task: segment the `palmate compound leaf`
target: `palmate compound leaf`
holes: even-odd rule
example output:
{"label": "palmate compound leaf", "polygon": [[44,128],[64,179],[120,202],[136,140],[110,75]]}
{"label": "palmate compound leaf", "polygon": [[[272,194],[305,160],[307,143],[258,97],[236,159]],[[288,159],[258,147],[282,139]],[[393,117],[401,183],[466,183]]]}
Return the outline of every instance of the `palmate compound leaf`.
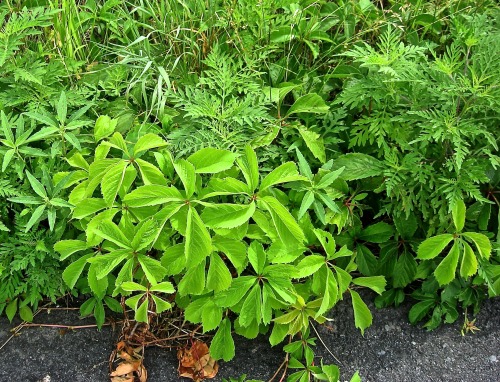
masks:
{"label": "palmate compound leaf", "polygon": [[475,245],[481,257],[487,260],[490,258],[492,248],[490,240],[483,234],[475,232],[466,232],[462,235],[470,241],[474,242]]}
{"label": "palmate compound leaf", "polygon": [[246,145],[244,152],[244,155],[237,159],[237,162],[249,187],[249,192],[253,193],[258,186],[259,182],[259,176],[258,161],[255,152],[250,145]]}
{"label": "palmate compound leaf", "polygon": [[212,244],[211,237],[203,222],[195,209],[190,206],[187,213],[186,235],[185,240],[185,246],[186,264],[188,268],[196,266],[212,253]]}
{"label": "palmate compound leaf", "polygon": [[212,340],[210,347],[210,353],[213,358],[217,360],[222,359],[227,362],[234,358],[235,354],[235,348],[234,341],[231,335],[231,323],[229,319],[225,318],[220,324],[217,332]]}
{"label": "palmate compound leaf", "polygon": [[224,262],[218,254],[213,253],[210,257],[210,264],[207,276],[207,288],[216,292],[228,289],[231,285],[232,277],[230,272],[228,268]]}
{"label": "palmate compound leaf", "polygon": [[110,168],[104,175],[102,179],[101,186],[101,191],[104,199],[108,207],[112,206],[123,182],[125,177],[125,174],[129,164],[129,162],[125,160],[121,160],[115,165]]}
{"label": "palmate compound leaf", "polygon": [[469,277],[473,275],[477,272],[478,264],[477,258],[469,244],[463,241],[464,250],[462,256],[460,271],[460,275],[465,278]]}
{"label": "palmate compound leaf", "polygon": [[291,162],[286,162],[275,169],[264,178],[261,183],[260,188],[261,192],[270,187],[274,185],[284,183],[301,180],[307,180],[307,178],[299,174],[295,163]]}
{"label": "palmate compound leaf", "polygon": [[74,287],[87,263],[87,259],[88,259],[94,255],[90,253],[83,256],[79,259],[70,264],[62,273],[62,277],[67,286],[71,289]]}

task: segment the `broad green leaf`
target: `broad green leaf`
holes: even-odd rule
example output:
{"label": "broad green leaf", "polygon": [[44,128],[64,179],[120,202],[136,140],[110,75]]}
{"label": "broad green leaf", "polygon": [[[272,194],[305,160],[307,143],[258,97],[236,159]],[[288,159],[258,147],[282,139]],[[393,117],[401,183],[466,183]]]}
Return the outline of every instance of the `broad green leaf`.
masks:
{"label": "broad green leaf", "polygon": [[462,235],[472,241],[473,241],[477,248],[480,255],[485,259],[489,259],[491,252],[492,248],[490,240],[484,234],[473,232],[466,232]]}
{"label": "broad green leaf", "polygon": [[62,277],[67,286],[71,289],[73,289],[87,263],[87,259],[88,259],[94,255],[90,253],[83,256],[79,259],[70,264],[62,273]]}
{"label": "broad green leaf", "polygon": [[412,239],[418,227],[417,221],[414,214],[410,214],[406,219],[403,213],[399,216],[394,216],[394,221],[396,229],[399,234],[403,239],[408,240]]}
{"label": "broad green leaf", "polygon": [[260,192],[261,192],[270,187],[277,184],[285,183],[300,180],[306,180],[308,179],[298,174],[296,164],[292,162],[286,162],[275,169],[264,178],[261,183],[260,188]]}
{"label": "broad green leaf", "polygon": [[194,194],[196,185],[196,178],[195,169],[193,165],[189,162],[182,159],[175,162],[174,165],[175,170],[184,186],[186,193],[186,197],[189,199]]}
{"label": "broad green leaf", "polygon": [[167,275],[176,275],[182,272],[186,266],[186,261],[184,244],[178,244],[168,248],[166,250],[161,258],[161,263],[163,267],[167,270]]}
{"label": "broad green leaf", "polygon": [[33,313],[30,307],[26,305],[24,305],[19,307],[19,312],[20,318],[24,321],[28,322],[32,322],[33,320]]}
{"label": "broad green leaf", "polygon": [[234,341],[231,335],[231,321],[226,317],[220,324],[217,332],[213,338],[211,342],[210,349],[210,353],[211,357],[217,360],[222,359],[227,362],[234,358],[235,354],[235,346]]}
{"label": "broad green leaf", "polygon": [[176,188],[158,185],[145,185],[134,190],[125,196],[123,200],[129,207],[140,207],[151,206],[173,202],[185,201],[181,194]]}
{"label": "broad green leaf", "polygon": [[152,219],[143,220],[141,225],[137,227],[138,229],[132,241],[131,242],[131,246],[134,251],[137,252],[141,251],[150,245],[153,241],[157,232],[158,228],[158,224],[156,220]]}
{"label": "broad green leaf", "polygon": [[358,245],[356,249],[356,263],[361,273],[366,276],[370,276],[374,275],[377,271],[378,267],[378,263],[377,259],[370,249],[364,245]]}
{"label": "broad green leaf", "polygon": [[456,270],[458,263],[460,252],[459,244],[455,241],[449,253],[441,262],[437,267],[434,272],[436,279],[441,286],[448,284],[455,279]]}
{"label": "broad green leaf", "polygon": [[145,185],[166,185],[167,181],[163,174],[157,167],[150,163],[141,159],[135,159],[135,163],[138,165],[140,174],[143,181]]}
{"label": "broad green leaf", "polygon": [[154,295],[151,296],[155,303],[156,309],[155,308],[156,313],[161,313],[171,308],[171,304],[168,302]]}
{"label": "broad green leaf", "polygon": [[459,232],[464,228],[465,222],[466,207],[464,202],[462,201],[464,200],[459,200],[454,203],[454,204],[452,208],[452,215],[454,224],[457,232]]}
{"label": "broad green leaf", "polygon": [[235,268],[238,273],[238,275],[242,273],[245,268],[247,259],[247,253],[245,244],[242,241],[220,236],[215,236],[213,239],[213,245],[216,250],[222,252],[231,262]]}
{"label": "broad green leaf", "polygon": [[130,239],[125,236],[125,235],[116,224],[109,220],[103,220],[94,231],[99,236],[116,244],[122,248],[130,249],[131,247]]}
{"label": "broad green leaf", "polygon": [[86,198],[76,205],[73,211],[73,218],[77,219],[81,219],[94,214],[99,211],[105,209],[107,206],[106,202],[102,199],[98,198]]}
{"label": "broad green leaf", "polygon": [[266,254],[263,247],[261,243],[257,241],[252,241],[252,242],[248,249],[248,258],[254,270],[258,275],[262,274],[265,266],[266,260]]}
{"label": "broad green leaf", "polygon": [[202,318],[203,332],[207,332],[215,329],[218,327],[222,320],[223,313],[222,308],[218,307],[213,301],[209,300],[203,307],[201,317]]}
{"label": "broad green leaf", "polygon": [[427,300],[421,301],[414,305],[412,307],[409,312],[409,319],[410,323],[415,324],[424,318],[431,308],[436,304],[434,300],[431,299]]}
{"label": "broad green leaf", "polygon": [[226,228],[228,229],[237,227],[247,222],[252,216],[255,211],[255,203],[253,201],[248,205],[226,204],[216,204],[205,207],[201,216],[202,221],[210,228]]}
{"label": "broad green leaf", "polygon": [[166,146],[167,144],[162,138],[155,134],[151,133],[148,133],[141,137],[140,137],[134,146],[134,156],[141,152],[157,148]]}
{"label": "broad green leaf", "polygon": [[388,241],[390,237],[394,234],[393,227],[386,223],[382,222],[378,222],[363,229],[357,236],[357,238],[368,242],[375,243],[384,243]]}
{"label": "broad green leaf", "polygon": [[54,250],[60,253],[61,255],[59,260],[62,261],[64,260],[74,253],[87,249],[88,247],[86,242],[79,240],[61,240],[54,245]]}
{"label": "broad green leaf", "polygon": [[136,266],[136,262],[134,258],[129,258],[121,268],[116,278],[115,283],[115,288],[112,293],[113,298],[114,297],[121,293],[121,284],[125,282],[129,282],[132,281],[133,277],[133,270]]}
{"label": "broad green leaf", "polygon": [[6,315],[11,323],[17,311],[17,309],[18,299],[16,298],[13,300],[6,306],[5,311]]}
{"label": "broad green leaf", "polygon": [[274,322],[272,331],[270,336],[269,339],[271,346],[274,346],[282,342],[285,338],[288,333],[289,329],[289,325],[282,325]]}
{"label": "broad green leaf", "polygon": [[380,295],[385,289],[387,283],[385,277],[383,276],[373,276],[369,277],[358,277],[352,280],[352,283],[359,286],[363,286],[371,289]]}
{"label": "broad green leaf", "polygon": [[248,186],[243,182],[233,178],[228,177],[226,178],[212,178],[210,181],[205,193],[199,199],[206,199],[214,196],[225,195],[244,194],[249,192]]}
{"label": "broad green leaf", "polygon": [[76,136],[76,135],[71,132],[65,132],[63,135],[64,138],[75,148],[79,151],[81,151],[82,150],[79,139]]}
{"label": "broad green leaf", "polygon": [[101,185],[101,189],[103,197],[107,205],[110,207],[112,206],[121,187],[124,180],[125,175],[129,162],[122,160],[108,170],[104,175],[102,179]]}
{"label": "broad green leaf", "polygon": [[188,268],[184,276],[181,280],[178,285],[178,291],[181,296],[184,296],[190,294],[194,295],[198,295],[202,294],[205,289],[205,278],[206,280],[205,269],[206,263],[204,259],[203,261],[196,266],[192,266]]}
{"label": "broad green leaf", "polygon": [[159,292],[169,294],[171,294],[175,292],[175,288],[173,286],[171,282],[165,281],[166,282],[162,282],[151,287],[150,290],[152,292]]}
{"label": "broad green leaf", "polygon": [[108,286],[108,277],[100,278],[102,279],[97,278],[97,274],[98,268],[94,264],[90,264],[88,272],[88,283],[91,290],[100,300],[105,296]]}
{"label": "broad green leaf", "polygon": [[41,197],[44,198],[48,197],[44,187],[43,186],[30,172],[26,170],[26,174],[30,184],[33,191]]}
{"label": "broad green leaf", "polygon": [[145,286],[135,282],[131,281],[127,282],[124,282],[121,284],[121,288],[125,291],[129,292],[138,291],[147,292],[147,288]]}
{"label": "broad green leaf", "polygon": [[372,315],[369,309],[357,292],[353,290],[349,290],[352,300],[353,309],[354,313],[355,325],[360,330],[362,335],[364,335],[364,330],[369,327],[372,323]]}
{"label": "broad green leaf", "polygon": [[250,291],[243,304],[241,309],[239,318],[239,322],[242,327],[247,327],[254,321],[260,324],[261,320],[261,293],[260,286],[256,283]]}
{"label": "broad green leaf", "polygon": [[450,242],[453,238],[453,234],[442,234],[427,239],[419,245],[417,253],[417,258],[424,260],[431,259],[440,254],[443,250]]}
{"label": "broad green leaf", "polygon": [[400,255],[397,261],[394,269],[393,278],[393,286],[397,288],[401,288],[406,286],[414,280],[417,270],[417,264],[413,255],[406,251]]}
{"label": "broad green leaf", "polygon": [[282,242],[288,246],[293,246],[295,242],[302,243],[305,239],[304,233],[293,217],[285,207],[276,199],[274,197],[266,196],[259,199],[270,214],[274,225]]}
{"label": "broad green leaf", "polygon": [[137,258],[146,277],[150,283],[154,285],[161,281],[167,274],[167,269],[164,268],[159,261],[148,256],[140,254],[137,257]]}
{"label": "broad green leaf", "polygon": [[257,278],[253,276],[240,276],[232,281],[231,285],[228,289],[218,293],[215,296],[215,301],[218,306],[223,307],[231,307],[239,303],[242,298],[246,295],[249,290],[256,282]]}
{"label": "broad green leaf", "polygon": [[140,322],[148,323],[148,308],[149,302],[146,298],[137,309],[134,316],[135,321]]}
{"label": "broad green leaf", "polygon": [[375,176],[381,176],[383,172],[384,166],[381,161],[372,156],[360,153],[348,153],[336,159],[333,164],[334,168],[345,167],[341,177],[345,180],[353,180],[362,179]]}
{"label": "broad green leaf", "polygon": [[323,176],[317,184],[317,187],[321,189],[325,189],[325,188],[330,186],[334,181],[338,179],[338,178],[343,172],[345,168],[346,167],[342,167],[338,169],[337,170],[328,172],[327,174]]}
{"label": "broad green leaf", "polygon": [[318,255],[308,255],[298,263],[296,267],[296,272],[294,275],[295,278],[303,278],[311,275],[318,271],[325,263],[326,260],[325,257]]}
{"label": "broad green leaf", "polygon": [[230,169],[233,165],[237,155],[227,150],[212,148],[203,148],[187,158],[187,161],[194,165],[196,173],[202,173],[215,174]]}
{"label": "broad green leaf", "polygon": [[464,251],[462,257],[461,265],[460,270],[460,275],[465,278],[469,277],[473,275],[477,272],[478,264],[476,256],[473,251],[469,244],[463,241]]}
{"label": "broad green leaf", "polygon": [[33,212],[27,224],[26,225],[25,232],[27,232],[39,221],[43,214],[45,210],[46,206],[44,205],[39,205]]}
{"label": "broad green leaf", "polygon": [[328,259],[332,259],[336,257],[335,255],[336,249],[336,244],[334,239],[331,233],[323,230],[318,229],[314,229],[313,231],[316,237],[320,243],[326,253]]}
{"label": "broad green leaf", "polygon": [[325,268],[321,268],[321,270],[325,269],[324,270],[326,278],[325,281],[325,287],[321,301],[321,304],[314,316],[316,320],[322,315],[332,308],[337,301],[338,295],[338,285],[333,274],[331,270],[326,267]]}
{"label": "broad green leaf", "polygon": [[27,113],[23,113],[32,119],[34,119],[41,123],[49,126],[55,129],[58,129],[58,125],[56,121],[51,117],[47,115],[34,112],[25,112]]}
{"label": "broad green leaf", "polygon": [[216,292],[220,292],[229,288],[231,284],[232,278],[231,274],[228,268],[224,262],[218,254],[213,253],[210,257],[210,263],[207,276],[207,288]]}
{"label": "broad green leaf", "polygon": [[313,175],[310,167],[308,163],[300,151],[296,147],[296,152],[298,160],[298,165],[301,175],[306,176],[311,182],[313,179]]}
{"label": "broad green leaf", "polygon": [[95,123],[94,130],[94,138],[96,142],[108,137],[114,132],[118,121],[117,119],[111,119],[108,115],[103,115],[98,117]]}
{"label": "broad green leaf", "polygon": [[97,279],[101,279],[106,276],[117,266],[124,260],[131,255],[130,251],[126,249],[121,249],[119,250],[113,251],[104,255],[98,255],[88,259],[88,262],[92,264],[96,271],[96,275]]}
{"label": "broad green leaf", "polygon": [[17,203],[27,204],[31,204],[38,205],[43,203],[43,200],[39,197],[26,196],[23,196],[19,197],[13,197],[6,199],[8,200]]}
{"label": "broad green leaf", "polygon": [[300,113],[314,113],[323,114],[328,112],[329,108],[324,101],[317,93],[311,93],[306,95],[299,97],[290,108],[286,114],[287,117],[293,114]]}
{"label": "broad green leaf", "polygon": [[317,159],[322,163],[326,163],[326,155],[324,143],[323,139],[321,135],[309,129],[302,125],[297,126],[300,135],[306,144],[308,148]]}
{"label": "broad green leaf", "polygon": [[201,262],[212,252],[212,244],[210,235],[203,222],[194,208],[190,206],[187,213],[187,220],[185,242],[185,252],[188,269],[198,265]]}
{"label": "broad green leaf", "polygon": [[238,166],[239,166],[248,185],[250,193],[253,193],[259,184],[259,176],[258,161],[255,153],[253,149],[248,145],[245,148],[244,155],[237,159]]}

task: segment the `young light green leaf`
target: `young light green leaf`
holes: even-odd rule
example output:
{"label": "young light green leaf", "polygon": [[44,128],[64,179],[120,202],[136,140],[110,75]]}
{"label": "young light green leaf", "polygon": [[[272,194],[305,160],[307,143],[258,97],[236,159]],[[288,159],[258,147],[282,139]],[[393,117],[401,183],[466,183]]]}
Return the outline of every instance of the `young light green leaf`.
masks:
{"label": "young light green leaf", "polygon": [[146,185],[137,188],[125,196],[123,200],[129,207],[142,207],[158,205],[173,202],[183,202],[184,200],[181,194],[176,188],[158,185]]}
{"label": "young light green leaf", "polygon": [[353,290],[349,290],[352,300],[354,315],[355,322],[355,326],[360,330],[362,335],[364,335],[364,330],[369,327],[372,323],[372,315],[369,309],[357,292]]}
{"label": "young light green leaf", "polygon": [[155,304],[156,310],[155,308],[156,313],[161,313],[171,308],[171,304],[168,302],[154,295],[151,296]]}
{"label": "young light green leaf", "polygon": [[218,204],[207,206],[203,211],[201,218],[204,223],[209,227],[214,229],[221,228],[226,228],[228,229],[240,226],[248,221],[252,216],[255,211],[255,203],[251,202],[249,205],[226,204]]}
{"label": "young light green leaf", "polygon": [[107,206],[111,207],[112,206],[121,187],[124,180],[126,171],[129,164],[127,160],[122,160],[110,168],[105,174],[102,179],[101,188],[102,194]]}
{"label": "young light green leaf", "polygon": [[86,242],[79,240],[61,240],[54,245],[54,250],[61,254],[60,261],[64,260],[74,253],[80,251],[87,249],[88,247]]}
{"label": "young light green leaf", "polygon": [[92,215],[101,210],[105,209],[107,206],[106,202],[102,199],[96,198],[86,198],[76,205],[73,211],[73,218],[78,219],[82,219],[90,215]]}
{"label": "young light green leaf", "polygon": [[235,348],[234,341],[231,335],[231,321],[226,317],[220,324],[217,332],[213,338],[210,347],[210,356],[217,360],[222,359],[227,362],[234,358],[235,354]]}
{"label": "young light green leaf", "polygon": [[324,143],[323,138],[317,133],[309,129],[302,125],[297,126],[300,135],[306,144],[308,148],[317,159],[322,163],[326,163],[326,155]]}
{"label": "young light green leaf", "polygon": [[126,249],[121,249],[119,250],[113,251],[104,255],[99,255],[88,259],[88,262],[92,264],[96,270],[96,276],[98,280],[103,278],[107,276],[110,272],[124,260],[131,255],[130,251]]}
{"label": "young light green leaf", "polygon": [[464,201],[462,200],[458,200],[453,204],[452,211],[452,215],[454,224],[457,232],[459,232],[464,228],[465,222],[466,207]]}
{"label": "young light green leaf", "polygon": [[167,275],[167,270],[163,267],[159,261],[148,256],[140,254],[137,257],[137,258],[146,277],[150,283],[154,285],[161,281]]}
{"label": "young light green leaf", "polygon": [[189,162],[182,159],[175,162],[174,165],[175,170],[184,186],[186,193],[186,197],[189,199],[194,194],[196,185],[196,178],[195,169],[193,165]]}
{"label": "young light green leaf", "polygon": [[303,278],[311,275],[318,271],[325,264],[326,258],[320,255],[308,255],[298,263],[296,267],[296,271],[294,275],[295,278]]}
{"label": "young light green leaf", "polygon": [[203,328],[203,332],[207,332],[216,329],[220,324],[222,320],[223,313],[222,308],[218,307],[213,301],[209,300],[203,307],[201,316]]}
{"label": "young light green leaf", "polygon": [[260,198],[260,200],[264,207],[270,214],[274,225],[282,242],[287,246],[294,245],[293,243],[302,243],[305,239],[304,233],[293,217],[283,205],[276,199],[273,197],[268,196]]}
{"label": "young light green leaf", "polygon": [[277,184],[285,183],[300,180],[306,180],[308,179],[300,175],[297,170],[296,164],[292,162],[286,162],[275,169],[264,178],[261,183],[260,188],[260,192],[261,192],[270,187]]}
{"label": "young light green leaf", "polygon": [[352,283],[356,285],[361,286],[367,287],[371,289],[380,295],[385,289],[387,283],[385,277],[383,276],[372,276],[370,277],[358,277],[352,280]]}
{"label": "young light green leaf", "polygon": [[231,274],[228,268],[224,262],[218,254],[213,253],[210,257],[210,263],[208,272],[207,277],[207,288],[216,292],[220,292],[229,288],[231,284],[232,278]]}
{"label": "young light green leaf", "polygon": [[265,266],[266,260],[266,254],[263,247],[261,243],[257,241],[252,241],[252,242],[248,249],[248,258],[254,270],[258,275],[262,274]]}
{"label": "young light green leaf", "polygon": [[151,133],[148,133],[141,137],[140,137],[134,146],[134,156],[141,152],[157,148],[166,146],[167,144],[162,138],[155,134]]}
{"label": "young light green leaf", "polygon": [[245,300],[240,311],[239,322],[242,327],[247,327],[254,321],[260,324],[261,320],[261,294],[260,287],[257,283],[251,290]]}
{"label": "young light green leaf", "polygon": [[474,243],[476,246],[480,255],[485,259],[489,259],[491,252],[492,248],[491,243],[487,236],[483,234],[475,232],[464,232],[463,236]]}
{"label": "young light green leaf", "polygon": [[188,268],[184,276],[181,280],[178,285],[178,291],[181,296],[184,296],[190,294],[194,295],[198,295],[202,294],[205,289],[205,282],[206,278],[205,269],[206,263],[204,259],[203,261],[196,266]]}
{"label": "young light green leaf", "polygon": [[109,220],[103,220],[94,231],[99,236],[116,244],[122,248],[131,249],[130,239],[128,239],[124,233],[120,229],[116,224]]}
{"label": "young light green leaf", "polygon": [[175,292],[175,288],[173,286],[171,282],[166,281],[152,286],[150,289],[151,292],[159,292],[169,294],[171,294]]}
{"label": "young light green leaf", "polygon": [[167,181],[163,174],[157,167],[150,163],[139,158],[135,159],[135,163],[138,165],[142,180],[145,185],[166,185]]}
{"label": "young light green leaf", "polygon": [[436,279],[441,286],[448,284],[455,279],[456,268],[457,268],[460,252],[459,244],[455,241],[448,255],[440,262],[434,272]]}
{"label": "young light green leaf", "polygon": [[227,150],[212,148],[203,148],[187,158],[187,161],[194,165],[196,173],[200,173],[215,174],[230,169],[233,165],[237,155]]}
{"label": "young light green leaf", "polygon": [[417,258],[424,260],[431,259],[437,256],[450,242],[453,238],[453,234],[442,234],[427,239],[419,245],[417,254]]}
{"label": "young light green leaf", "polygon": [[88,259],[94,255],[90,253],[83,256],[79,259],[69,265],[62,273],[62,277],[67,286],[71,289],[73,289],[87,263]]}
{"label": "young light green leaf", "polygon": [[463,242],[464,251],[462,255],[462,258],[460,270],[460,275],[465,278],[469,277],[473,275],[477,272],[478,262],[476,257],[471,247],[467,242]]}
{"label": "young light green leaf", "polygon": [[94,130],[94,138],[96,142],[97,142],[111,135],[115,130],[118,120],[112,119],[107,115],[103,115],[98,117],[95,123]]}
{"label": "young light green leaf", "polygon": [[297,216],[298,220],[300,220],[311,206],[315,199],[315,195],[313,191],[309,190],[310,191],[307,191],[302,200],[300,208]]}

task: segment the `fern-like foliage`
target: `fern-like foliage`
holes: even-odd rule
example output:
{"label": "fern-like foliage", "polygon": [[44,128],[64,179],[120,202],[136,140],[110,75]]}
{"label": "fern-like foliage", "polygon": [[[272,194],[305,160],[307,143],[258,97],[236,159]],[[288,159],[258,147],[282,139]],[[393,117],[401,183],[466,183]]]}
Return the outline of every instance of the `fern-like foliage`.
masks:
{"label": "fern-like foliage", "polygon": [[169,92],[168,97],[183,114],[176,120],[178,128],[170,132],[169,137],[179,154],[189,153],[205,146],[218,147],[237,151],[253,139],[267,133],[272,121],[268,108],[269,104],[259,82],[259,72],[255,72],[248,68],[243,61],[224,52],[216,45],[204,62],[206,69],[202,73],[197,84],[181,87],[175,92]]}

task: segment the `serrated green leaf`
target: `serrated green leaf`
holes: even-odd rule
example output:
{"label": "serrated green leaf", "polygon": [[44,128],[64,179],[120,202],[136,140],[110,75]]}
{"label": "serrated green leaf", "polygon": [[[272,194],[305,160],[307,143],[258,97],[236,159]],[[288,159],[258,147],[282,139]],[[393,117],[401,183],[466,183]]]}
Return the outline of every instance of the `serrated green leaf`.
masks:
{"label": "serrated green leaf", "polygon": [[456,270],[458,263],[460,252],[459,244],[455,241],[448,255],[440,262],[434,272],[436,279],[441,286],[448,284],[455,278]]}
{"label": "serrated green leaf", "polygon": [[261,243],[256,241],[252,241],[252,242],[248,249],[248,258],[255,272],[260,275],[263,271],[265,266],[266,260],[266,254],[263,247]]}
{"label": "serrated green leaf", "polygon": [[294,246],[294,243],[302,243],[305,239],[304,233],[293,217],[283,205],[276,199],[273,197],[267,196],[259,199],[264,204],[264,208],[270,213],[274,226],[282,242],[288,246]]}
{"label": "serrated green leaf", "polygon": [[181,159],[175,162],[174,165],[175,170],[184,186],[186,193],[186,197],[189,199],[194,194],[196,185],[196,178],[195,169],[193,165],[189,162]]}
{"label": "serrated green leaf", "polygon": [[214,302],[210,300],[203,306],[201,316],[203,328],[203,332],[207,332],[215,329],[218,327],[222,320],[223,311],[221,307],[216,306]]}
{"label": "serrated green leaf", "polygon": [[159,185],[146,185],[137,188],[125,196],[123,200],[129,207],[140,207],[151,206],[175,202],[184,202],[184,199],[181,194],[176,188]]}
{"label": "serrated green leaf", "polygon": [[328,112],[329,108],[324,101],[318,94],[314,93],[310,93],[305,95],[298,98],[290,108],[286,114],[288,116],[298,113],[314,113],[323,114]]}
{"label": "serrated green leaf", "polygon": [[465,278],[469,277],[473,275],[477,272],[478,264],[477,258],[469,244],[463,241],[464,251],[462,257],[461,265],[460,270],[460,275]]}
{"label": "serrated green leaf", "polygon": [[254,321],[260,324],[261,320],[261,292],[259,284],[253,286],[248,295],[245,299],[241,309],[239,318],[239,322],[242,327],[247,327]]}
{"label": "serrated green leaf", "polygon": [[325,264],[326,260],[325,257],[318,255],[308,255],[298,263],[296,267],[296,271],[294,275],[295,278],[303,278],[311,275],[318,271]]}
{"label": "serrated green leaf", "polygon": [[375,243],[384,243],[388,241],[390,237],[394,234],[393,227],[386,223],[382,222],[378,222],[363,229],[357,236],[357,238],[368,242]]}
{"label": "serrated green leaf", "polygon": [[231,262],[239,274],[245,269],[247,259],[246,246],[242,241],[220,236],[215,236],[213,239],[213,245],[216,250],[222,252]]}
{"label": "serrated green leaf", "polygon": [[94,138],[96,142],[97,142],[109,136],[114,133],[118,120],[112,119],[107,115],[103,115],[98,117],[95,123],[94,130]]}
{"label": "serrated green leaf", "polygon": [[99,211],[104,209],[108,206],[104,199],[96,198],[86,198],[80,202],[76,205],[73,211],[73,218],[78,219],[82,219],[90,215],[92,215]]}
{"label": "serrated green leaf", "polygon": [[187,157],[187,161],[194,165],[196,173],[200,173],[215,174],[230,169],[233,165],[237,155],[227,150],[212,148],[204,148]]}
{"label": "serrated green leaf", "polygon": [[441,253],[444,249],[453,239],[453,234],[442,234],[427,239],[419,245],[417,253],[417,258],[424,260],[431,259],[435,257]]}
{"label": "serrated green leaf", "polygon": [[299,133],[308,148],[314,156],[316,158],[322,163],[326,163],[326,155],[324,143],[323,138],[317,133],[305,127],[306,126],[299,125],[298,128]]}
{"label": "serrated green leaf", "polygon": [[452,215],[454,224],[457,232],[459,232],[464,228],[465,222],[466,208],[465,204],[462,200],[458,200],[453,204],[452,211]]}
{"label": "serrated green leaf", "polygon": [[426,300],[418,302],[417,304],[413,305],[409,312],[409,319],[410,323],[415,324],[423,319],[434,305],[435,305],[435,301],[431,299],[430,300]]}
{"label": "serrated green leaf", "polygon": [[185,242],[185,252],[188,269],[189,268],[196,266],[208,256],[209,256],[212,251],[212,244],[210,235],[203,222],[194,208],[190,206],[187,213],[187,218]]}
{"label": "serrated green leaf", "polygon": [[117,266],[124,260],[131,255],[130,251],[126,249],[122,249],[120,250],[116,250],[104,255],[99,255],[88,259],[89,263],[93,264],[96,270],[96,275],[97,279],[101,279],[106,276]]}
{"label": "serrated green leaf", "polygon": [[362,335],[364,335],[364,330],[369,327],[372,323],[372,314],[367,306],[356,291],[349,290],[352,300],[353,309],[354,313],[355,325],[360,330]]}
{"label": "serrated green leaf", "polygon": [[228,289],[231,285],[232,277],[230,272],[228,268],[224,262],[217,253],[210,256],[210,263],[207,276],[207,288],[216,292]]}
{"label": "serrated green leaf", "polygon": [[210,353],[211,357],[217,360],[222,359],[227,362],[234,358],[235,354],[235,346],[234,341],[231,335],[231,321],[226,317],[220,324],[217,332],[213,338],[210,347]]}
{"label": "serrated green leaf", "polygon": [[87,249],[88,247],[86,242],[79,240],[61,240],[54,245],[54,250],[61,254],[60,259],[61,261],[64,260],[74,253]]}
{"label": "serrated green leaf", "polygon": [[166,281],[152,286],[150,289],[151,292],[159,292],[169,294],[171,294],[175,292],[175,288],[173,286],[171,282]]}
{"label": "serrated green leaf", "polygon": [[218,293],[215,296],[215,301],[218,306],[225,307],[231,307],[239,303],[242,298],[246,295],[249,290],[256,282],[256,277],[252,276],[240,276],[232,281],[231,285],[228,289]]}
{"label": "serrated green leaf", "polygon": [[2,172],[4,172],[8,166],[16,152],[15,149],[10,149],[5,152],[2,163]]}
{"label": "serrated green leaf", "polygon": [[358,277],[352,280],[352,283],[359,286],[363,286],[371,289],[380,295],[385,289],[387,282],[384,276],[372,276],[370,277]]}
{"label": "serrated green leaf", "polygon": [[206,261],[204,260],[195,267],[189,267],[186,272],[184,276],[181,280],[178,285],[178,290],[180,295],[183,296],[190,294],[194,295],[198,295],[202,294],[205,288],[205,282],[206,278],[205,271]]}
{"label": "serrated green leaf", "polygon": [[44,198],[48,197],[44,187],[43,186],[30,172],[26,170],[26,174],[29,182],[33,191],[41,197]]}
{"label": "serrated green leaf", "polygon": [[16,298],[7,304],[5,311],[6,315],[11,323],[17,311],[17,309],[18,299]]}
{"label": "serrated green leaf", "polygon": [[152,164],[148,162],[138,158],[139,159],[135,159],[135,163],[138,165],[142,180],[145,185],[166,185],[167,181],[163,174],[157,167]]}
{"label": "serrated green leaf", "polygon": [[87,263],[88,259],[94,255],[90,253],[83,256],[79,259],[70,264],[62,273],[62,277],[67,286],[71,289],[73,289]]}
{"label": "serrated green leaf", "polygon": [[253,193],[259,184],[259,173],[257,157],[253,149],[248,145],[245,148],[244,155],[237,159],[237,162],[249,187],[249,192]]}
{"label": "serrated green leaf", "polygon": [[167,269],[164,268],[159,261],[148,256],[140,254],[136,256],[145,275],[149,282],[154,285],[161,281],[165,277],[167,273]]}
{"label": "serrated green leaf", "polygon": [[186,266],[186,261],[184,243],[169,247],[164,253],[161,259],[161,263],[167,271],[167,275],[176,275],[182,272]]}
{"label": "serrated green leaf", "polygon": [[405,251],[404,253],[400,255],[397,261],[394,269],[393,280],[393,286],[397,288],[401,288],[406,286],[414,280],[416,274],[417,268],[417,264],[414,257],[411,253]]}
{"label": "serrated green leaf", "polygon": [[39,205],[33,212],[29,220],[26,225],[25,229],[25,233],[27,232],[39,221],[43,214],[45,210],[46,206],[44,205]]}
{"label": "serrated green leaf", "polygon": [[487,236],[483,234],[474,232],[464,232],[463,236],[472,241],[476,246],[480,255],[485,259],[489,259],[491,252],[492,248],[491,243]]}
{"label": "serrated green leaf", "polygon": [[255,211],[255,203],[251,202],[249,205],[229,204],[220,204],[210,205],[205,208],[201,216],[202,221],[209,227],[214,229],[221,228],[231,229],[240,226],[248,221],[252,216]]}
{"label": "serrated green leaf", "polygon": [[102,279],[97,278],[97,272],[98,270],[94,264],[90,264],[88,272],[88,283],[91,290],[96,296],[97,298],[102,299],[105,295],[107,290],[108,284],[108,277],[100,278]]}
{"label": "serrated green leaf", "polygon": [[384,167],[381,161],[372,156],[360,153],[348,153],[336,159],[333,164],[334,168],[346,167],[342,173],[342,178],[347,181],[352,180],[362,179],[370,177],[382,175]]}
{"label": "serrated green leaf", "polygon": [[125,174],[129,164],[127,161],[123,160],[110,168],[104,175],[102,179],[101,186],[101,190],[102,194],[107,206],[111,207],[113,204],[125,178]]}
{"label": "serrated green leaf", "polygon": [[260,188],[260,192],[261,192],[270,187],[277,184],[285,183],[300,180],[306,180],[308,179],[300,175],[297,170],[296,164],[292,162],[286,162],[275,169],[264,178],[261,183]]}
{"label": "serrated green leaf", "polygon": [[102,220],[98,226],[94,231],[99,236],[116,244],[122,248],[131,249],[131,245],[130,241],[126,236],[120,229],[116,224],[109,220]]}
{"label": "serrated green leaf", "polygon": [[135,321],[147,323],[148,321],[148,308],[149,302],[146,298],[137,309],[134,316]]}
{"label": "serrated green leaf", "polygon": [[162,138],[155,134],[151,133],[148,133],[141,137],[140,137],[134,146],[134,156],[141,152],[157,148],[166,146],[167,144]]}
{"label": "serrated green leaf", "polygon": [[22,320],[28,322],[32,322],[33,320],[33,313],[30,307],[26,305],[24,305],[19,307],[19,314]]}
{"label": "serrated green leaf", "polygon": [[153,295],[151,297],[155,303],[156,309],[156,313],[161,313],[171,308],[171,304],[169,302],[165,301],[157,296]]}

